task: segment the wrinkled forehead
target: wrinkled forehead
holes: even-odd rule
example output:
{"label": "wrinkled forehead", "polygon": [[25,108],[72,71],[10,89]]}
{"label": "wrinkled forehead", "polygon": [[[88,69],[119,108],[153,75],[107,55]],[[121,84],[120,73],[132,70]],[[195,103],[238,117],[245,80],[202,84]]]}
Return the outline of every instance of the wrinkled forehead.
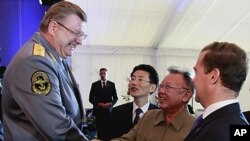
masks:
{"label": "wrinkled forehead", "polygon": [[184,76],[182,74],[174,73],[169,73],[164,79],[162,82],[164,84],[168,84],[181,85],[185,85],[186,83],[184,79]]}
{"label": "wrinkled forehead", "polygon": [[60,21],[67,25],[73,27],[77,27],[81,29],[87,28],[86,27],[86,22],[82,21],[78,16],[74,14],[71,14],[67,16],[63,19]]}

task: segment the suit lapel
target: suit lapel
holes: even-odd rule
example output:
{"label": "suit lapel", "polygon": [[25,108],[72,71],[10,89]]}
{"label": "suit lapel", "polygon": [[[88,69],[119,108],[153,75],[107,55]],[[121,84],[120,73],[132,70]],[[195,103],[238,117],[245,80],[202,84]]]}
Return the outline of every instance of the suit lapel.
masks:
{"label": "suit lapel", "polygon": [[128,118],[129,120],[128,124],[129,122],[129,126],[130,124],[132,128],[133,120],[133,102],[130,102],[128,112],[129,110],[128,116],[130,117]]}
{"label": "suit lapel", "polygon": [[235,104],[231,104],[221,108],[215,111],[209,115],[204,119],[203,120],[203,121],[192,130],[191,130],[189,134],[186,138],[185,141],[193,140],[193,138],[195,138],[197,134],[202,131],[202,129],[206,127],[209,123],[214,122],[212,121],[219,119],[217,118],[226,115],[224,114],[231,113],[240,112],[239,104],[237,103],[233,103]]}
{"label": "suit lapel", "polygon": [[102,89],[102,81],[100,79],[98,82],[98,87],[100,87],[96,89],[100,90]]}
{"label": "suit lapel", "polygon": [[160,108],[155,105],[151,103],[150,102],[148,109],[149,110],[155,109],[159,109]]}

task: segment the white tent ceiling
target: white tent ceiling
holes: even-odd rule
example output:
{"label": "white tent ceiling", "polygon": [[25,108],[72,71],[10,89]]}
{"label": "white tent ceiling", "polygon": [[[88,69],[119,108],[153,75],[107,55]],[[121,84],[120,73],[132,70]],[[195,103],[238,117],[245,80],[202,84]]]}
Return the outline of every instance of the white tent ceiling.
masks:
{"label": "white tent ceiling", "polygon": [[68,0],[77,4],[84,9],[88,16],[88,21],[85,30],[88,35],[84,45],[91,47],[134,47],[157,48],[168,48],[191,49],[200,49],[209,43],[216,41],[223,41],[234,42],[242,47],[248,52],[250,52],[250,35],[250,0]]}
{"label": "white tent ceiling", "polygon": [[[196,61],[199,51],[206,45],[215,41],[221,41],[234,42],[246,50],[250,55],[250,0],[67,0],[77,4],[84,9],[88,17],[88,21],[84,30],[89,35],[83,43],[84,47],[78,47],[72,60],[72,68],[80,87],[83,97],[88,95],[91,82],[95,81],[98,76],[98,69],[103,66],[108,67],[110,74],[110,79],[116,82],[117,90],[120,95],[127,93],[127,78],[134,66],[141,63],[145,63],[152,64],[157,70],[161,79],[166,73],[167,66],[175,65],[192,69]],[[244,110],[249,110],[249,95],[242,95],[239,99]],[[247,79],[241,93],[249,94],[249,79]],[[88,98],[84,98],[85,106],[90,107],[93,105],[89,105]],[[195,103],[194,107],[198,109],[200,105]],[[119,100],[118,105],[124,101]]]}

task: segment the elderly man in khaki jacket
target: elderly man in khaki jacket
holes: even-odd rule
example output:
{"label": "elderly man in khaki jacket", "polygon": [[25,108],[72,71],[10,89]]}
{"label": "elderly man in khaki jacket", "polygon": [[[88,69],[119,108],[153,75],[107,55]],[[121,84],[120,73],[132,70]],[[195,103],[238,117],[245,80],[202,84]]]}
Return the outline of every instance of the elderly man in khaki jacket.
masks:
{"label": "elderly man in khaki jacket", "polygon": [[146,141],[144,140],[153,141],[162,141],[166,140],[175,141],[183,141],[184,139],[190,131],[195,120],[195,117],[190,114],[187,109],[187,104],[192,96],[194,89],[191,77],[189,72],[180,70],[176,67],[170,67],[168,70],[169,74],[165,77],[159,87],[158,92],[158,98],[159,104],[161,109],[151,110],[145,113],[143,117],[139,120],[138,124],[127,133],[122,136],[118,138],[113,139],[112,141]]}

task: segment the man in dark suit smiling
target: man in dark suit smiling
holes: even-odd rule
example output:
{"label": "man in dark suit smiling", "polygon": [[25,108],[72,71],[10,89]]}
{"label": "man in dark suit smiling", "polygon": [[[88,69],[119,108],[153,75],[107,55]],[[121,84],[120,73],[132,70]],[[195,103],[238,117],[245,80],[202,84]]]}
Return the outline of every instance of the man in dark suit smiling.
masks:
{"label": "man in dark suit smiling", "polygon": [[125,133],[127,133],[137,122],[136,109],[140,107],[140,113],[138,114],[138,118],[139,118],[147,111],[153,109],[157,109],[159,108],[155,105],[149,102],[149,97],[157,88],[159,81],[158,74],[155,69],[151,66],[146,64],[141,64],[139,65],[134,67],[134,68],[130,76],[129,87],[129,93],[134,99],[134,101],[132,102],[121,105],[114,108],[111,115],[110,126],[110,137],[113,138],[119,137]]}

